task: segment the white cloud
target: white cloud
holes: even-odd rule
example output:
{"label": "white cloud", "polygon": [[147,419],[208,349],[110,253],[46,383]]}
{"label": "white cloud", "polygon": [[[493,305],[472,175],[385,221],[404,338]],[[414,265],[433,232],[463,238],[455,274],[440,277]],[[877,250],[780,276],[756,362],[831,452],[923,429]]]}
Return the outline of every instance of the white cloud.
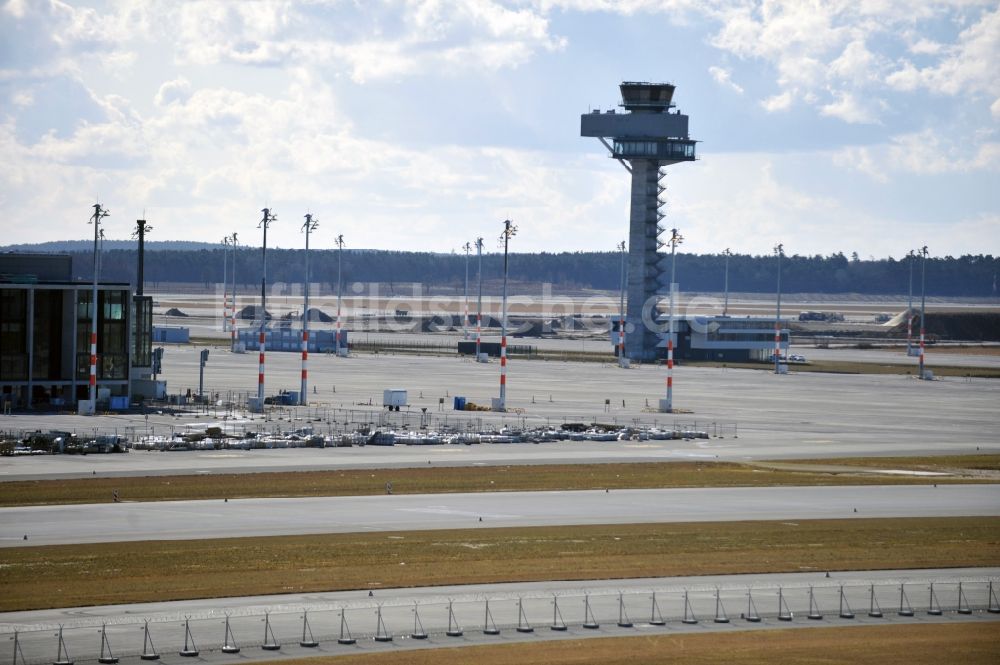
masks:
{"label": "white cloud", "polygon": [[982,171],[989,172],[1000,172],[1000,142],[990,141],[971,141],[964,137],[946,138],[940,131],[928,130],[894,136],[887,143],[874,146],[851,146],[837,151],[833,156],[834,163],[842,167],[864,172],[880,182],[885,182],[892,176],[901,174],[936,175]]}
{"label": "white cloud", "polygon": [[992,96],[1000,93],[1000,69],[997,65],[1000,60],[1000,8],[996,8],[991,12],[985,12],[978,21],[961,32],[956,44],[939,49],[940,58],[936,63],[923,67],[918,67],[908,60],[903,60],[899,68],[886,77],[886,83],[897,90],[908,91],[924,88],[936,94],[956,95],[970,93],[986,93]]}
{"label": "white cloud", "polygon": [[715,66],[710,66],[708,70],[710,74],[717,83],[736,92],[738,94],[744,94],[744,89],[743,88],[731,80],[731,72],[727,69]]}
{"label": "white cloud", "polygon": [[793,96],[792,91],[787,91],[777,94],[761,101],[761,106],[766,110],[770,112],[785,111],[789,109],[793,101]]}
{"label": "white cloud", "polygon": [[854,124],[859,123],[877,123],[877,115],[853,93],[847,92],[840,92],[836,101],[821,107],[820,111],[821,115],[838,118],[846,122]]}
{"label": "white cloud", "polygon": [[154,99],[156,106],[163,106],[175,102],[182,102],[189,98],[191,90],[190,82],[181,76],[180,78],[165,82],[160,87]]}
{"label": "white cloud", "polygon": [[[550,34],[548,18],[530,7],[509,7],[508,3],[491,0],[397,0],[335,5],[342,15],[329,30],[319,29],[313,13],[328,11],[327,3],[301,4],[275,0],[271,1],[235,3],[223,1],[157,5],[157,12],[163,16],[164,29],[174,29],[181,62],[202,65],[224,62],[262,66],[305,65],[339,69],[358,82],[403,75],[476,70],[483,67],[493,70],[522,65],[537,52],[559,50],[565,46],[565,40]],[[370,26],[359,36],[351,32],[352,25]]]}

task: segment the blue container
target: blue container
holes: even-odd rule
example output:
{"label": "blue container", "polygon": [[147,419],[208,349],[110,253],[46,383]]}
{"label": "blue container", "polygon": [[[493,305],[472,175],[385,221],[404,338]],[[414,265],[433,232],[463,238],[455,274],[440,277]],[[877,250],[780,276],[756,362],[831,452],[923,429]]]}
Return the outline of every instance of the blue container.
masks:
{"label": "blue container", "polygon": [[115,396],[110,398],[110,410],[127,410],[129,407],[128,396]]}
{"label": "blue container", "polygon": [[466,398],[457,395],[454,399],[454,410],[459,410],[461,411],[465,409],[466,402]]}
{"label": "blue container", "polygon": [[299,402],[299,391],[287,391],[284,395],[284,405],[297,405]]}

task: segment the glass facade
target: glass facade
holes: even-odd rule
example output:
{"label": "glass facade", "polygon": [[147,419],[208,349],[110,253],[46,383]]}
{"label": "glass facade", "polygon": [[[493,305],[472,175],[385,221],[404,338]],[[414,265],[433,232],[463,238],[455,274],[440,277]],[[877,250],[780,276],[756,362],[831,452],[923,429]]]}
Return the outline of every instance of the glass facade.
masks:
{"label": "glass facade", "polygon": [[628,141],[616,140],[613,145],[613,156],[622,158],[645,157],[667,159],[686,160],[695,158],[695,142],[663,141],[644,141],[640,140]]}
{"label": "glass facade", "polygon": [[34,302],[32,352],[32,380],[59,379],[61,375],[62,349],[63,291],[38,289],[33,292]]}
{"label": "glass facade", "polygon": [[0,289],[0,380],[22,381],[27,379],[28,369],[27,328],[27,291],[23,289]]}
{"label": "glass facade", "polygon": [[152,298],[148,296],[134,296],[133,301],[133,310],[131,319],[133,344],[132,353],[132,362],[134,367],[151,367],[152,363]]}
{"label": "glass facade", "polygon": [[[97,368],[98,380],[125,380],[128,376],[128,354],[129,338],[127,324],[128,290],[98,290],[98,363]],[[81,381],[89,380],[90,362],[90,350],[91,316],[93,309],[91,304],[92,294],[90,290],[78,290],[76,308],[77,316],[76,335],[77,339],[76,368],[76,378]]]}

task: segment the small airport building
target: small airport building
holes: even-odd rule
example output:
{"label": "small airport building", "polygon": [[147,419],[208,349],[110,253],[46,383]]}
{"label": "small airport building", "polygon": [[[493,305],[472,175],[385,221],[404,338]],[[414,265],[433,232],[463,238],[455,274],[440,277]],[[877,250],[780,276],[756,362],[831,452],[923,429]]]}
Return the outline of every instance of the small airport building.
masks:
{"label": "small airport building", "polygon": [[[0,254],[0,402],[4,409],[57,408],[74,408],[89,396],[90,351],[89,343],[93,318],[92,283],[72,280],[72,260],[69,255],[47,254]],[[131,398],[130,382],[134,368],[149,367],[151,351],[151,302],[141,297],[133,298],[131,286],[126,283],[99,283],[97,290],[97,391],[101,406],[126,408]]]}
{"label": "small airport building", "polygon": [[[766,317],[697,316],[674,318],[674,359],[729,362],[771,361],[775,346],[775,319]],[[668,317],[662,315],[657,319],[658,330],[663,336],[657,347],[657,357],[662,360],[667,356],[667,341],[669,325]],[[790,334],[786,319],[782,319],[780,334],[781,355],[787,358]],[[618,320],[613,320],[610,338],[613,345],[618,344]]]}

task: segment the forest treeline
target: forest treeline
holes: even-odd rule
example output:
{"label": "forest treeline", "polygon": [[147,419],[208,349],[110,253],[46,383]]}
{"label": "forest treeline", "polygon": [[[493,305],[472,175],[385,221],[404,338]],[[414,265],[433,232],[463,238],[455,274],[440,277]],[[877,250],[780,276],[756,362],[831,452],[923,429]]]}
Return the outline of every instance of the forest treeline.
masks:
{"label": "forest treeline", "polygon": [[[863,260],[838,253],[827,256],[787,256],[782,259],[782,292],[851,293],[878,295],[907,294],[909,286],[911,264],[907,258]],[[344,284],[376,282],[400,285],[416,282],[431,286],[452,286],[460,289],[465,281],[466,255],[368,250],[345,250],[342,258]],[[510,255],[510,277],[513,282],[552,283],[556,289],[618,289],[620,277],[620,254],[612,252],[540,253]],[[928,295],[960,297],[996,297],[1000,258],[989,255],[927,258],[926,285]],[[213,249],[159,249],[145,252],[145,283],[173,282],[210,284],[223,281],[223,248]],[[719,292],[723,290],[725,257],[721,255],[677,254],[677,280],[684,292]],[[736,292],[773,292],[776,281],[776,257],[770,256],[732,255],[729,260],[729,290]],[[267,252],[267,281],[295,283],[304,281],[305,250],[275,249]],[[136,269],[136,249],[109,249],[103,255],[102,280],[133,283]],[[336,283],[338,258],[336,250],[311,250],[311,282],[324,284],[327,288]],[[241,284],[259,283],[261,272],[261,249],[247,248],[236,251],[236,277]],[[502,277],[503,256],[495,253],[483,256],[483,281],[494,282]],[[92,251],[72,251],[75,278],[90,279],[92,275]],[[920,293],[921,262],[918,256],[912,263],[914,294]],[[470,289],[475,290],[478,260],[473,254],[469,261]]]}

